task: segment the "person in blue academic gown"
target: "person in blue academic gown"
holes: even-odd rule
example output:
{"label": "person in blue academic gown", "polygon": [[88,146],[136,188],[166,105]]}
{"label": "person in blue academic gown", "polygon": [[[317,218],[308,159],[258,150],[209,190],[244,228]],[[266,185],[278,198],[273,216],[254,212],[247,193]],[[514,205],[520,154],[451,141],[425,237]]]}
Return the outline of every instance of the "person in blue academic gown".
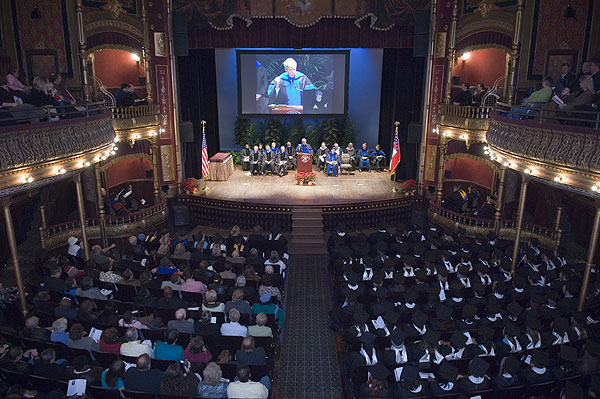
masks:
{"label": "person in blue academic gown", "polygon": [[283,98],[281,93],[285,93],[286,104],[290,106],[302,106],[302,92],[306,90],[315,90],[314,86],[308,77],[303,73],[296,70],[297,66],[297,62],[292,58],[288,58],[283,63],[285,72],[273,79],[268,88],[267,93],[269,96],[269,104],[280,104]]}
{"label": "person in blue academic gown", "polygon": [[359,172],[362,172],[362,169],[365,168],[370,172],[370,152],[368,148],[366,143],[363,143],[362,148],[357,151],[356,154],[357,161]]}
{"label": "person in blue academic gown", "polygon": [[336,149],[332,147],[330,151],[327,155],[326,161],[327,165],[326,172],[326,174],[328,177],[331,172],[335,176],[337,176],[337,172],[339,165],[339,157],[335,150]]}

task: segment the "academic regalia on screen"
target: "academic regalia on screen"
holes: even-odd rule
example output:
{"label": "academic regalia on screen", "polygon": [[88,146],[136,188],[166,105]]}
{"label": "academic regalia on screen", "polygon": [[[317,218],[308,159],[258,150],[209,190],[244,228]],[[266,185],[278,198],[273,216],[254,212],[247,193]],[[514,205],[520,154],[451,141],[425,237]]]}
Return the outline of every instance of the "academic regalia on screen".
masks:
{"label": "academic regalia on screen", "polygon": [[288,97],[286,88],[283,84],[279,86],[279,90],[272,89],[269,95],[268,104],[271,105],[287,105],[288,101]]}

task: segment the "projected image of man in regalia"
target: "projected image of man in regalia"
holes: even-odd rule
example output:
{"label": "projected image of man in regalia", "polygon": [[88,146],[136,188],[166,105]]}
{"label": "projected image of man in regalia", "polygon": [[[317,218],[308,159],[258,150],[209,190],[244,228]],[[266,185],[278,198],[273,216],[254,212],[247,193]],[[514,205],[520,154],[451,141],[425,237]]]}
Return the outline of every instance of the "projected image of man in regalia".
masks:
{"label": "projected image of man in regalia", "polygon": [[302,106],[302,91],[315,90],[314,86],[308,77],[303,73],[297,70],[297,62],[292,58],[287,58],[283,63],[285,72],[273,79],[269,85],[267,93],[269,97],[269,104],[284,104],[290,106]]}

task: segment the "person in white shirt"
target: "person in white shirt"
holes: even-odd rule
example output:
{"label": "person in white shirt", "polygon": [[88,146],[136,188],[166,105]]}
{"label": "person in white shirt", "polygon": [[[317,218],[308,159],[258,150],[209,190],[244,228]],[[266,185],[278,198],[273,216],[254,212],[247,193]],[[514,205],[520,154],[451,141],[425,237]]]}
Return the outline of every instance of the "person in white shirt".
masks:
{"label": "person in white shirt", "polygon": [[239,323],[240,317],[240,313],[237,309],[233,308],[228,312],[229,323],[223,323],[220,330],[222,336],[235,336],[246,337],[248,333],[247,327],[242,325]]}
{"label": "person in white shirt", "polygon": [[147,354],[152,358],[154,358],[154,352],[151,345],[140,342],[138,338],[138,332],[136,328],[130,327],[125,332],[125,338],[126,342],[121,345],[120,352],[121,355],[132,357],[138,357],[143,354]]}
{"label": "person in white shirt", "polygon": [[246,398],[259,399],[267,399],[269,394],[268,388],[265,384],[270,385],[270,382],[266,376],[261,379],[261,382],[255,382],[250,380],[251,373],[250,366],[242,364],[238,368],[236,373],[237,377],[237,380],[230,383],[227,388],[227,394],[229,398],[235,398],[242,399]]}

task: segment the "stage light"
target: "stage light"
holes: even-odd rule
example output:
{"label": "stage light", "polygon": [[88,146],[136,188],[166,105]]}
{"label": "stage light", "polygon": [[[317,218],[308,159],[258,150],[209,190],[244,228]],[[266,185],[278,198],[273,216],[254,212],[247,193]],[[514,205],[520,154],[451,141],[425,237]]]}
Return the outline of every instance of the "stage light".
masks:
{"label": "stage light", "polygon": [[484,151],[488,151],[489,149],[489,147],[488,146],[484,146]]}
{"label": "stage light", "polygon": [[132,53],[131,52],[131,57],[135,62],[139,62],[140,60],[140,58],[138,54]]}
{"label": "stage light", "polygon": [[600,187],[596,184],[594,184],[593,186],[592,184],[591,190],[595,192],[598,192],[599,188]]}
{"label": "stage light", "polygon": [[449,132],[443,132],[443,136],[447,137],[451,134]]}
{"label": "stage light", "polygon": [[533,171],[529,168],[526,168],[524,171],[525,174],[531,174],[532,172]]}
{"label": "stage light", "polygon": [[469,52],[465,52],[464,54],[463,52],[462,59],[465,61],[469,59],[471,55],[471,53]]}
{"label": "stage light", "polygon": [[111,153],[111,155],[115,156],[116,155],[116,151],[114,149]]}
{"label": "stage light", "polygon": [[460,137],[461,139],[466,140],[467,139],[467,135],[466,134],[462,134]]}
{"label": "stage light", "polygon": [[21,181],[22,184],[31,183],[34,181],[33,177],[29,176],[23,176],[20,181]]}
{"label": "stage light", "polygon": [[115,137],[114,139],[114,143],[117,143],[119,141],[118,137]]}
{"label": "stage light", "polygon": [[164,128],[160,128],[160,132],[163,133],[167,132],[166,131]]}
{"label": "stage light", "polygon": [[503,164],[503,166],[508,167],[509,167],[510,163],[505,161]]}
{"label": "stage light", "polygon": [[563,183],[563,177],[561,176],[556,176],[554,179],[555,182],[559,183]]}
{"label": "stage light", "polygon": [[84,164],[85,167],[89,167],[91,165],[89,161],[86,161]]}
{"label": "stage light", "polygon": [[134,139],[140,139],[141,137],[142,136],[138,133],[139,134],[135,134],[134,137],[133,135]]}
{"label": "stage light", "polygon": [[489,153],[489,151],[485,150],[484,153],[486,155],[490,154]]}
{"label": "stage light", "polygon": [[57,168],[56,170],[56,174],[64,174],[66,173],[66,169],[62,168]]}

